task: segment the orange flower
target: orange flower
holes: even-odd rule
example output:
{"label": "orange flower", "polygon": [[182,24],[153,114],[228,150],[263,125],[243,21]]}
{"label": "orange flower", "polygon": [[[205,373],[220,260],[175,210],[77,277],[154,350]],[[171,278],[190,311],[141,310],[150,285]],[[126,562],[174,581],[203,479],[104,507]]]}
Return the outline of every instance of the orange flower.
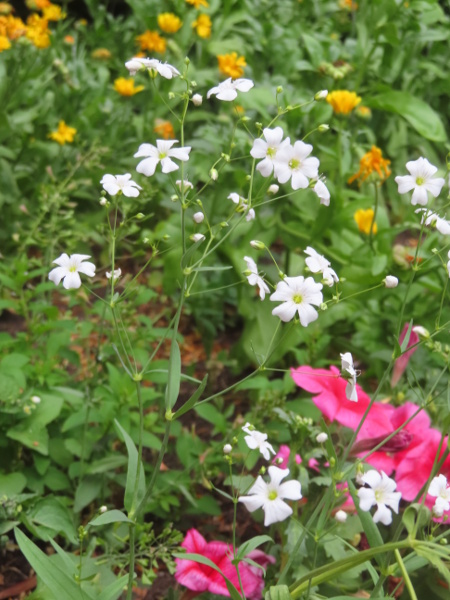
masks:
{"label": "orange flower", "polygon": [[62,10],[60,6],[53,4],[51,4],[43,9],[43,17],[50,21],[58,21],[63,19],[66,17],[66,13],[62,12]]}
{"label": "orange flower", "polygon": [[358,172],[348,179],[348,184],[350,184],[357,179],[360,179],[360,184],[364,181],[375,171],[383,182],[391,173],[389,166],[391,161],[383,158],[381,149],[375,146],[372,146],[371,150],[365,154],[360,160],[360,167]]}
{"label": "orange flower", "polygon": [[41,48],[47,48],[50,44],[50,39],[48,27],[48,20],[43,18],[36,14],[28,16],[27,22],[28,28],[27,26],[26,36],[36,47]]}
{"label": "orange flower", "polygon": [[26,0],[26,4],[29,9],[32,10],[42,10],[47,7],[51,6],[51,4],[50,0]]}
{"label": "orange flower", "polygon": [[14,40],[26,34],[27,27],[23,21],[19,18],[14,17],[11,15],[6,16],[0,16],[0,35],[7,37],[10,40]]}
{"label": "orange flower", "polygon": [[248,66],[243,56],[238,57],[237,52],[230,53],[232,54],[218,55],[217,57],[219,65],[219,70],[224,74],[234,79],[241,77],[244,73],[243,67]]}
{"label": "orange flower", "polygon": [[186,0],[187,3],[192,5],[197,9],[199,9],[200,6],[204,6],[206,9],[209,5],[208,2],[205,0]]}
{"label": "orange flower", "polygon": [[326,101],[331,105],[333,109],[336,114],[349,114],[361,101],[361,97],[357,96],[356,92],[351,92],[347,90],[337,90],[328,94]]}
{"label": "orange flower", "polygon": [[66,35],[64,38],[64,42],[67,44],[71,45],[75,44],[75,38],[71,35]]}
{"label": "orange flower", "polygon": [[135,80],[132,78],[128,79],[123,77],[120,77],[114,81],[114,88],[116,92],[123,96],[128,97],[133,96],[138,93],[145,89],[145,85],[140,85],[135,87]]}
{"label": "orange flower", "polygon": [[170,139],[175,139],[175,132],[171,122],[160,119],[156,119],[155,122],[154,132],[165,140]]}
{"label": "orange flower", "polygon": [[209,16],[205,14],[199,14],[197,19],[192,23],[192,27],[196,29],[196,32],[198,36],[205,39],[211,37],[211,29],[212,25],[211,20]]}
{"label": "orange flower", "polygon": [[166,41],[158,32],[147,30],[142,34],[136,37],[136,40],[139,44],[142,51],[156,52],[160,53],[164,53],[166,49]]}
{"label": "orange flower", "polygon": [[357,10],[358,6],[358,4],[353,0],[340,0],[339,3],[340,8],[343,9],[352,11]]}
{"label": "orange flower", "polygon": [[9,40],[6,36],[2,35],[0,35],[0,52],[1,52],[10,48],[11,46],[11,44]]}
{"label": "orange flower", "polygon": [[163,32],[167,33],[175,33],[180,29],[182,25],[182,21],[179,17],[172,13],[163,13],[159,14],[157,19],[158,25]]}
{"label": "orange flower", "polygon": [[374,213],[373,209],[369,208],[370,209],[358,209],[354,214],[354,220],[356,221],[359,231],[366,234],[366,235],[370,235],[371,228],[374,235],[377,233],[377,225],[374,221]]}
{"label": "orange flower", "polygon": [[57,142],[61,145],[64,145],[66,142],[69,143],[73,142],[74,137],[77,132],[75,128],[68,126],[63,120],[58,123],[58,130],[50,133],[48,136],[51,139]]}

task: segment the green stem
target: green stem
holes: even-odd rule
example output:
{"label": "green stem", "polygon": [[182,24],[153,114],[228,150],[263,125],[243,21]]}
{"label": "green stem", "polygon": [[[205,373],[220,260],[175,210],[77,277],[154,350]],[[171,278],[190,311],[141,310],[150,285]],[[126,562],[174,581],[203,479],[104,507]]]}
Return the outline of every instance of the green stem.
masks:
{"label": "green stem", "polygon": [[130,523],[129,528],[129,573],[127,591],[126,600],[133,600],[133,585],[134,581],[135,551],[135,525]]}
{"label": "green stem", "polygon": [[370,226],[369,240],[369,244],[373,252],[375,252],[373,244],[374,229],[376,221],[376,218],[378,210],[378,186],[376,182],[374,182],[375,196],[375,207],[373,217]]}
{"label": "green stem", "polygon": [[405,583],[405,585],[409,593],[411,600],[418,600],[417,596],[406,568],[399,552],[398,549],[394,549],[394,553]]}

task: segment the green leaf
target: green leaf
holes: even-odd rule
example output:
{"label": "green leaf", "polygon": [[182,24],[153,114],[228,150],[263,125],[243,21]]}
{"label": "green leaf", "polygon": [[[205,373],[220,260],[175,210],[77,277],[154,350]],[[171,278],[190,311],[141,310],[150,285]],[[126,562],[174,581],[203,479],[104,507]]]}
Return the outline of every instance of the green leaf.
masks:
{"label": "green leaf", "polygon": [[[359,499],[355,488],[351,480],[348,480],[349,491],[351,495],[368,541],[371,548],[384,545],[382,537],[376,524],[374,523],[373,518],[370,512],[362,511],[359,506]],[[378,563],[382,566],[382,557],[376,555],[375,557]]]}
{"label": "green leaf", "polygon": [[228,591],[230,595],[233,600],[242,600],[242,598],[238,591],[230,580],[226,578],[220,568],[213,562],[209,559],[201,555],[192,553],[175,553],[172,555],[176,558],[187,560],[191,560],[210,567],[217,572],[224,578]]}
{"label": "green leaf", "polygon": [[290,595],[288,586],[284,585],[279,585],[275,586],[271,586],[268,591],[265,595],[265,600],[291,600],[291,595]]}
{"label": "green leaf", "polygon": [[[126,431],[120,425],[116,419],[115,421],[115,425],[124,438],[128,453],[128,465],[126,485],[124,499],[124,505],[129,513],[133,507],[134,492],[135,488],[138,463],[138,452],[133,441]],[[142,463],[139,472],[139,479],[136,496],[136,505],[138,505],[144,496],[145,492],[145,477],[143,464]]]}
{"label": "green leaf", "polygon": [[208,378],[208,374],[206,374],[202,381],[200,385],[194,393],[185,403],[182,407],[175,412],[173,419],[175,419],[183,415],[195,405],[199,399],[205,388],[207,383]]}
{"label": "green leaf", "polygon": [[118,597],[118,596],[123,590],[128,580],[128,575],[125,575],[108,585],[97,598],[97,600],[112,600]]}
{"label": "green leaf", "polygon": [[181,375],[181,356],[178,342],[173,337],[171,344],[169,363],[169,374],[165,397],[165,403],[166,409],[171,409],[175,404],[179,394]]}
{"label": "green leaf", "polygon": [[15,532],[16,541],[25,557],[36,572],[38,576],[54,595],[65,600],[87,600],[93,598],[82,590],[69,575],[56,566],[53,561],[19,530],[16,527]]}
{"label": "green leaf", "polygon": [[442,142],[446,141],[447,137],[444,126],[438,114],[425,102],[407,92],[393,90],[373,97],[366,104],[372,108],[394,113],[399,115],[409,122],[412,127],[423,137],[430,140],[438,142]]}
{"label": "green leaf", "polygon": [[4,495],[8,497],[14,496],[21,493],[26,486],[27,480],[25,476],[21,473],[17,472],[6,475],[0,475],[0,485],[1,495]]}
{"label": "green leaf", "polygon": [[75,513],[79,512],[99,496],[103,483],[101,477],[87,476],[81,482],[77,488],[75,495],[75,497],[73,509]]}
{"label": "green leaf", "polygon": [[102,514],[97,517],[88,523],[92,526],[99,526],[118,522],[122,522],[133,523],[123,512],[115,509],[113,509]]}
{"label": "green leaf", "polygon": [[191,258],[194,254],[197,249],[203,241],[204,240],[200,240],[191,245],[188,249],[183,255],[181,258],[181,269],[183,269],[187,267],[189,263]]}
{"label": "green leaf", "polygon": [[266,535],[261,535],[253,538],[244,543],[239,547],[238,552],[236,558],[242,559],[255,549],[261,545],[267,542],[273,542],[273,540],[270,536]]}

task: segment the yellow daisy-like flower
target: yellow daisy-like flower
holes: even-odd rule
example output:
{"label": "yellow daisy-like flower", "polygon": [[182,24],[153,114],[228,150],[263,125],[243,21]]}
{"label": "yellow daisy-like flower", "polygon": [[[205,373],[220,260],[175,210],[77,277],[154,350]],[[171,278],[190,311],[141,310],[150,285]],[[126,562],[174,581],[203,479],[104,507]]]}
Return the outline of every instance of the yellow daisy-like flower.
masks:
{"label": "yellow daisy-like flower", "polygon": [[43,18],[52,21],[58,21],[64,19],[67,15],[62,10],[60,6],[53,4],[51,4],[43,9]]}
{"label": "yellow daisy-like flower", "polygon": [[139,44],[142,51],[156,52],[160,53],[164,53],[166,49],[166,41],[158,32],[154,31],[147,30],[142,34],[136,37],[136,40]]}
{"label": "yellow daisy-like flower", "polygon": [[0,35],[0,52],[1,52],[10,48],[11,46],[11,44],[9,40],[6,36],[2,35]]}
{"label": "yellow daisy-like flower", "polygon": [[336,114],[349,114],[361,101],[361,97],[357,96],[356,92],[351,92],[347,90],[337,90],[329,93],[326,99],[333,109]]}
{"label": "yellow daisy-like flower", "polygon": [[192,23],[192,27],[196,29],[196,32],[198,36],[205,39],[210,37],[211,35],[212,22],[209,16],[205,14],[199,14],[197,19]]}
{"label": "yellow daisy-like flower", "polygon": [[27,28],[24,22],[19,18],[14,17],[11,15],[6,16],[0,16],[0,35],[7,37],[10,40],[14,40],[26,34]]}
{"label": "yellow daisy-like flower", "polygon": [[91,52],[91,57],[98,60],[108,60],[112,55],[110,51],[106,48],[98,48]]}
{"label": "yellow daisy-like flower", "polygon": [[193,5],[196,9],[199,9],[200,6],[202,6],[206,8],[209,6],[208,2],[205,0],[186,0],[186,3]]}
{"label": "yellow daisy-like flower", "polygon": [[163,32],[168,33],[176,33],[180,29],[182,25],[182,21],[179,17],[172,13],[160,13],[157,19],[158,25]]}
{"label": "yellow daisy-like flower", "polygon": [[75,128],[68,126],[65,121],[61,120],[58,125],[57,131],[52,132],[47,136],[51,139],[57,142],[62,145],[73,142],[74,137],[77,132]]}
{"label": "yellow daisy-like flower", "polygon": [[132,78],[128,78],[120,77],[114,81],[114,90],[123,96],[128,97],[133,96],[138,93],[145,89],[144,85],[135,86],[135,80]]}
{"label": "yellow daisy-like flower", "polygon": [[391,161],[383,158],[381,149],[375,146],[372,146],[371,150],[365,154],[360,160],[360,167],[358,172],[348,179],[348,184],[350,184],[357,179],[359,179],[361,184],[364,181],[375,171],[383,182],[391,173],[389,166]]}
{"label": "yellow daisy-like flower", "polygon": [[14,10],[11,4],[7,2],[0,2],[0,14],[6,15],[11,13]]}
{"label": "yellow daisy-like flower", "polygon": [[47,48],[50,44],[50,32],[48,29],[48,20],[43,18],[36,14],[28,16],[27,23],[28,26],[26,32],[26,37],[38,48],[42,49]]}
{"label": "yellow daisy-like flower", "polygon": [[234,79],[241,77],[244,73],[244,68],[247,64],[243,56],[238,57],[237,52],[232,52],[231,54],[217,55],[219,70],[224,74]]}
{"label": "yellow daisy-like flower", "polygon": [[374,235],[377,233],[377,225],[374,221],[374,212],[372,208],[366,209],[358,209],[354,214],[354,220],[356,221],[359,231],[367,235],[370,235],[371,228]]}
{"label": "yellow daisy-like flower", "polygon": [[156,119],[155,122],[154,132],[161,137],[166,140],[171,139],[175,139],[175,132],[172,124],[168,121],[160,119]]}

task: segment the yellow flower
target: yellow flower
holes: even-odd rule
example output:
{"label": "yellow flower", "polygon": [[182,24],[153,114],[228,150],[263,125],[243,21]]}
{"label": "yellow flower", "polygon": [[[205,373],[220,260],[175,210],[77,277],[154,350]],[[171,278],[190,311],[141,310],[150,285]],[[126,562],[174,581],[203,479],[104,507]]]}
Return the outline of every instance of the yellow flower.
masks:
{"label": "yellow flower", "polygon": [[153,52],[164,53],[166,49],[166,41],[158,32],[147,30],[142,34],[136,37],[136,41],[139,43],[141,50],[146,51]]}
{"label": "yellow flower", "polygon": [[36,47],[41,48],[47,48],[50,44],[50,39],[48,27],[48,20],[43,18],[36,14],[28,16],[27,22],[28,28],[27,26],[26,36]]}
{"label": "yellow flower", "polygon": [[98,48],[91,52],[91,54],[92,58],[100,60],[108,60],[112,55],[110,51],[106,48]]}
{"label": "yellow flower", "polygon": [[32,10],[42,10],[47,7],[51,6],[51,4],[50,0],[26,0],[26,4],[29,9]]}
{"label": "yellow flower", "polygon": [[6,36],[2,35],[0,35],[0,52],[1,52],[10,48],[11,46],[11,44],[9,40]]}
{"label": "yellow flower", "polygon": [[360,179],[360,184],[364,181],[375,171],[383,182],[391,173],[388,165],[390,165],[391,161],[383,158],[381,149],[375,146],[372,146],[371,150],[365,154],[360,160],[360,167],[358,172],[348,179],[348,184],[350,184],[357,179]]}
{"label": "yellow flower", "polygon": [[361,97],[357,96],[356,92],[351,92],[347,90],[337,90],[328,94],[326,101],[331,105],[333,109],[336,114],[349,114],[361,101]]}
{"label": "yellow flower", "polygon": [[353,0],[340,0],[339,3],[339,7],[342,9],[353,11],[351,10],[357,10],[358,6],[358,4]]}
{"label": "yellow flower", "polygon": [[120,95],[128,97],[133,96],[138,93],[145,89],[145,86],[141,85],[135,87],[135,80],[132,78],[128,78],[120,77],[114,81],[114,87],[115,91],[119,93]]}
{"label": "yellow flower", "polygon": [[158,135],[165,139],[175,139],[175,132],[171,122],[160,119],[156,119],[155,122],[154,132]]}
{"label": "yellow flower", "polygon": [[0,14],[6,15],[11,13],[14,10],[11,4],[7,2],[0,2]]}
{"label": "yellow flower", "polygon": [[192,5],[197,9],[199,9],[200,6],[202,6],[206,8],[209,6],[208,2],[205,0],[186,0],[187,3]]}
{"label": "yellow flower", "polygon": [[0,35],[7,37],[10,40],[14,40],[24,35],[25,35],[27,28],[23,21],[19,18],[14,17],[11,15],[6,16],[0,16]]}
{"label": "yellow flower", "polygon": [[66,142],[70,143],[73,142],[74,137],[77,132],[75,128],[68,126],[63,120],[59,122],[57,131],[52,132],[47,136],[51,139],[57,142],[63,146]]}
{"label": "yellow flower", "polygon": [[232,54],[218,55],[217,57],[219,65],[218,66],[220,71],[224,74],[234,79],[242,76],[244,72],[243,67],[248,66],[243,56],[238,57],[237,52],[230,53]]}
{"label": "yellow flower", "polygon": [[51,4],[43,9],[43,17],[50,21],[58,21],[63,19],[66,17],[66,13],[62,12],[62,10],[60,6],[53,4]]}
{"label": "yellow flower", "polygon": [[182,22],[179,17],[172,13],[160,13],[157,19],[158,25],[163,32],[168,33],[174,33],[178,31],[182,26]]}
{"label": "yellow flower", "polygon": [[202,38],[209,38],[211,35],[211,29],[212,25],[211,20],[209,16],[205,14],[199,14],[197,19],[192,23],[192,27],[196,29],[197,35]]}
{"label": "yellow flower", "polygon": [[377,233],[377,224],[373,222],[374,220],[374,213],[373,209],[369,208],[370,209],[358,209],[354,214],[354,220],[356,221],[359,231],[366,234],[366,235],[370,235],[371,228],[374,235]]}
{"label": "yellow flower", "polygon": [[365,106],[357,106],[355,110],[357,116],[363,119],[370,119],[372,115],[372,112],[370,108]]}

